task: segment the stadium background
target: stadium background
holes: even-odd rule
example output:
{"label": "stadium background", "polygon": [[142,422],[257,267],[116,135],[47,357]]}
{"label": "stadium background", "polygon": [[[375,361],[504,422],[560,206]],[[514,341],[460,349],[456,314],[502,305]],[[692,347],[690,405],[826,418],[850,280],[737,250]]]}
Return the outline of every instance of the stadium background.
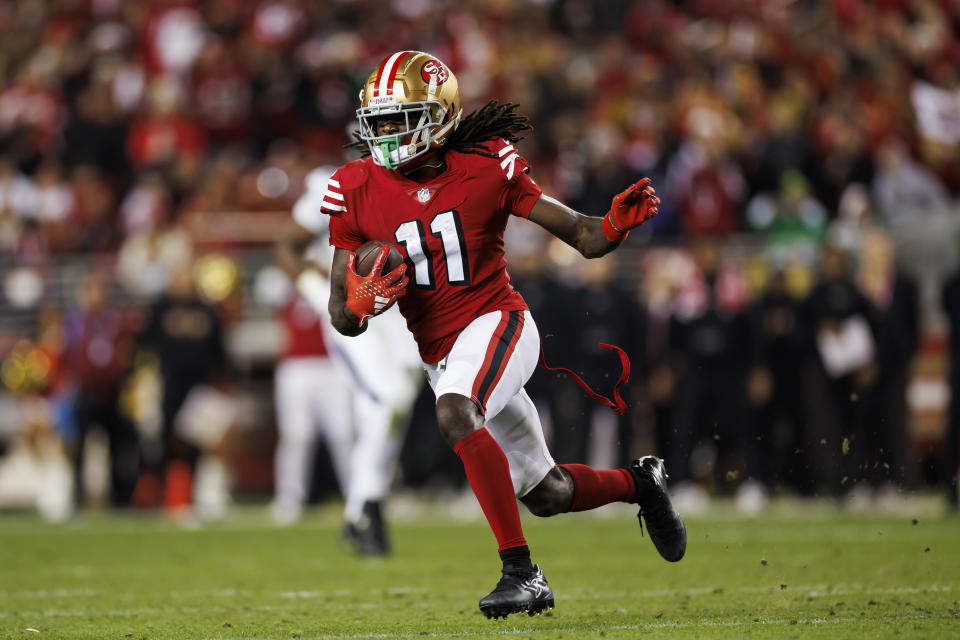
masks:
{"label": "stadium background", "polygon": [[[639,175],[651,176],[662,200],[661,214],[613,257],[594,265],[578,261],[528,225],[510,224],[511,274],[535,306],[548,356],[602,383],[607,361],[590,361],[594,322],[611,322],[635,359],[632,411],[622,423],[592,412],[563,381],[538,374],[531,387],[551,416],[556,457],[614,464],[632,452],[675,447],[694,462],[678,479],[720,493],[738,491],[751,478],[776,491],[849,496],[854,485],[923,490],[947,483],[941,465],[948,404],[949,318],[941,310],[941,288],[956,267],[960,180],[960,13],[948,0],[795,2],[703,1],[677,2],[460,2],[397,0],[392,2],[51,0],[0,3],[0,380],[0,501],[9,508],[35,504],[38,490],[75,446],[71,409],[78,386],[113,387],[148,441],[159,411],[157,365],[138,348],[154,302],[181,274],[190,273],[222,322],[227,359],[210,380],[227,393],[238,417],[230,433],[207,452],[226,466],[234,499],[263,500],[271,494],[271,460],[275,431],[270,378],[282,345],[271,245],[312,167],[342,164],[359,88],[367,73],[388,53],[403,47],[431,51],[456,71],[467,110],[494,98],[518,102],[535,127],[520,145],[543,189],[581,211],[602,215],[612,196]],[[848,440],[849,425],[814,435],[804,425],[846,410],[859,421],[858,394],[875,392],[877,355],[846,399],[818,392],[841,384],[815,367],[816,347],[798,335],[787,366],[799,398],[775,398],[758,313],[771,282],[781,282],[800,321],[826,246],[851,258],[850,280],[882,310],[888,308],[886,238],[920,291],[915,343],[909,321],[893,318],[883,346],[903,341],[902,376],[881,393],[910,400],[907,421],[889,417],[859,426],[904,436],[893,471]],[[404,451],[400,483],[409,487],[454,488],[463,482],[458,462],[442,445],[423,395]],[[99,381],[87,362],[65,358],[62,347],[79,294],[103,287],[117,328],[98,354],[115,364]],[[88,455],[90,502],[107,504],[106,449],[102,437]],[[672,437],[679,407],[699,403],[694,432]],[[691,329],[704,316],[714,320],[707,333],[726,348],[704,347]],[[611,298],[620,306],[612,316],[586,301]],[[775,423],[771,403],[791,411],[795,422]],[[320,476],[316,497],[331,490],[332,475]],[[722,379],[733,393],[710,394],[711,385]]]}

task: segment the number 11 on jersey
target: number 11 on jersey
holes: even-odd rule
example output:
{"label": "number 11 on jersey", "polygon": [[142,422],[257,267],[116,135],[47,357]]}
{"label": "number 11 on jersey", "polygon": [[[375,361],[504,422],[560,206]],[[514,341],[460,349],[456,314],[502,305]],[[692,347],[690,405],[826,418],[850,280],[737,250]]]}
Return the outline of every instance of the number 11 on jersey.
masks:
{"label": "number 11 on jersey", "polygon": [[[441,239],[447,272],[447,279],[450,284],[456,286],[466,286],[470,284],[469,264],[466,253],[466,246],[460,217],[457,211],[453,210],[437,214],[431,221],[429,227],[432,235]],[[414,265],[414,282],[417,287],[427,289],[434,289],[436,285],[433,256],[427,251],[427,240],[423,223],[419,220],[410,220],[400,224],[395,231],[395,239],[405,246],[407,253]]]}

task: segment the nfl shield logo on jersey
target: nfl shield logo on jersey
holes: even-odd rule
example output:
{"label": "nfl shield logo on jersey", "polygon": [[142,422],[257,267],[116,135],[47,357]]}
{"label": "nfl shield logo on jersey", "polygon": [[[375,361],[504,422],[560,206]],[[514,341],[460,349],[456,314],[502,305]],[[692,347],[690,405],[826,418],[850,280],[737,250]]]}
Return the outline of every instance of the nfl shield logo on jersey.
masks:
{"label": "nfl shield logo on jersey", "polygon": [[430,200],[431,194],[429,188],[421,188],[417,193],[417,198],[420,203],[425,203]]}

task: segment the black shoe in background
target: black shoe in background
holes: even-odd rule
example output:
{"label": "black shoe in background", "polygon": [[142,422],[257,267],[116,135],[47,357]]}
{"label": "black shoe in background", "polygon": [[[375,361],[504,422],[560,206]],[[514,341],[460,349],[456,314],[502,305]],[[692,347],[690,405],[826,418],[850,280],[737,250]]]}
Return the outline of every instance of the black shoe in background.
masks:
{"label": "black shoe in background", "polygon": [[391,550],[382,513],[381,502],[371,502],[364,503],[361,519],[356,523],[347,523],[344,528],[342,536],[358,555],[388,555]]}

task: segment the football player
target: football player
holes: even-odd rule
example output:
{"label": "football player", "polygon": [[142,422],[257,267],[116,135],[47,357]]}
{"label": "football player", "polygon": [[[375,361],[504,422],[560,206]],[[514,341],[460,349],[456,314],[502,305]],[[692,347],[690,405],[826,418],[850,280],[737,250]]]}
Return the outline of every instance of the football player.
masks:
{"label": "football player", "polygon": [[[299,292],[323,318],[324,335],[338,379],[332,382],[308,370],[302,371],[313,380],[297,380],[290,375],[289,367],[278,368],[277,390],[279,439],[276,455],[277,497],[274,515],[279,521],[292,520],[286,513],[297,514],[306,493],[307,465],[313,449],[303,444],[310,439],[303,432],[316,420],[326,440],[345,501],[343,538],[360,555],[382,555],[391,551],[382,508],[397,466],[403,437],[423,376],[416,346],[396,308],[383,315],[377,325],[358,339],[349,338],[331,329],[327,309],[330,287],[327,269],[333,253],[327,240],[329,218],[320,209],[333,167],[320,166],[307,175],[305,192],[293,207],[293,218],[277,245],[277,262],[294,280]],[[318,398],[324,404],[326,416],[306,415],[296,407],[300,406],[310,415],[316,410]],[[336,410],[346,402],[350,406],[344,411]],[[289,388],[280,388],[283,382],[293,383]],[[307,398],[290,396],[307,393]]]}
{"label": "football player", "polygon": [[[537,328],[520,294],[509,284],[502,236],[510,215],[528,218],[591,259],[617,249],[630,230],[657,214],[659,201],[648,179],[643,178],[615,197],[603,218],[586,216],[545,195],[528,174],[529,165],[513,146],[528,123],[515,112],[516,105],[493,102],[463,118],[456,77],[437,57],[419,51],[400,51],[386,58],[369,76],[360,95],[358,146],[370,155],[340,167],[328,181],[321,209],[330,216],[330,242],[334,247],[329,310],[335,329],[346,335],[360,335],[376,322],[369,320],[396,302],[414,336],[436,401],[436,415],[442,436],[461,459],[471,487],[496,538],[502,563],[502,576],[494,590],[479,601],[480,610],[488,617],[539,612],[554,605],[553,594],[538,566],[533,565],[521,525],[515,495],[538,517],[590,509],[616,501],[639,503],[639,515],[659,553],[669,561],[680,561],[686,546],[686,528],[668,498],[663,461],[648,455],[621,469],[600,470],[579,464],[555,464],[546,446],[537,412],[523,387],[539,361],[540,341]],[[357,275],[354,251],[368,240],[382,240],[400,247],[406,262],[387,274],[381,270],[389,248],[383,248],[367,277]]]}

